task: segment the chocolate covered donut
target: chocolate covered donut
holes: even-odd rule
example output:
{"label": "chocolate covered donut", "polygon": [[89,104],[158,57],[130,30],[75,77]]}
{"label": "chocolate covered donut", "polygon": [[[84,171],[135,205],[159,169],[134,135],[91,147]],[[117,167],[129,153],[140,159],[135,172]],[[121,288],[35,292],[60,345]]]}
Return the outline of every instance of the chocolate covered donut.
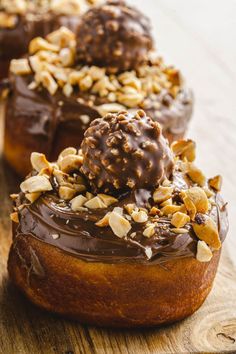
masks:
{"label": "chocolate covered donut", "polygon": [[62,26],[65,26],[74,31],[76,31],[79,21],[79,16],[97,1],[75,0],[48,0],[44,1],[28,0],[2,0],[0,3],[0,79],[7,77],[9,64],[11,59],[18,58],[27,52],[29,42],[35,37],[40,36],[44,36]]}
{"label": "chocolate covered donut", "polygon": [[[131,145],[135,147],[137,135],[132,130],[120,129],[121,121],[125,125],[142,130],[143,134],[138,136],[145,144],[147,136],[159,135],[156,144],[160,144],[160,127],[150,122],[144,113],[138,112],[132,117],[127,113],[123,112],[111,117],[111,122],[107,123],[107,117],[94,121],[86,133],[80,151],[73,148],[67,148],[60,153],[56,162],[50,164],[43,153],[32,153],[31,160],[33,170],[21,184],[21,191],[19,195],[13,195],[14,203],[14,211],[11,215],[13,222],[13,242],[10,252],[8,266],[11,279],[25,294],[30,300],[44,309],[77,319],[81,322],[102,326],[129,327],[148,326],[169,323],[189,316],[201,306],[212,287],[219,260],[221,246],[228,229],[226,205],[219,193],[221,185],[221,177],[217,176],[207,180],[202,171],[194,164],[195,152],[195,143],[190,140],[181,140],[172,144],[171,172],[162,180],[158,172],[155,180],[147,170],[148,185],[146,177],[141,177],[141,181],[127,189],[121,171],[119,179],[119,189],[103,191],[104,173],[98,174],[95,180],[96,188],[91,187],[88,168],[94,173],[93,158],[102,151],[102,146],[107,140],[103,132],[104,126],[108,126],[112,138],[115,132],[124,132]],[[139,160],[133,158],[133,151],[129,150],[126,157],[131,172],[139,167]],[[166,157],[157,155],[154,148],[149,158],[158,165],[162,165]],[[94,145],[89,138],[91,132],[97,128],[99,143]],[[112,180],[113,170],[106,169],[108,181]],[[140,115],[145,117],[141,129],[138,124]],[[117,156],[122,158],[123,150],[119,147]],[[168,148],[159,145],[161,152]]]}
{"label": "chocolate covered donut", "polygon": [[78,60],[90,65],[94,64],[102,67],[106,66],[110,72],[126,71],[134,69],[148,60],[148,52],[153,48],[153,43],[150,31],[150,24],[148,19],[139,11],[135,8],[126,5],[124,1],[120,0],[112,0],[87,12],[83,17],[81,22],[78,28],[77,35],[79,39],[77,49]]}

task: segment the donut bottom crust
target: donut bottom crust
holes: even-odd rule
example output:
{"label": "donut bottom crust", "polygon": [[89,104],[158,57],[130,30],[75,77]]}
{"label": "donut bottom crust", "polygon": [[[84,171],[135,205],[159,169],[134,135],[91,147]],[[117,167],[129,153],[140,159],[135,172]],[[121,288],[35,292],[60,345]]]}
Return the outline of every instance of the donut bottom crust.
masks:
{"label": "donut bottom crust", "polygon": [[220,256],[220,251],[215,251],[210,262],[202,263],[193,258],[185,258],[168,261],[162,264],[150,265],[138,263],[108,263],[88,262],[64,252],[58,248],[45,243],[29,235],[21,235],[16,237],[11,248],[8,263],[8,268],[11,280],[33,303],[46,310],[77,320],[82,323],[100,326],[119,327],[141,327],[158,325],[170,323],[180,320],[194,313],[204,301],[212,287]]}

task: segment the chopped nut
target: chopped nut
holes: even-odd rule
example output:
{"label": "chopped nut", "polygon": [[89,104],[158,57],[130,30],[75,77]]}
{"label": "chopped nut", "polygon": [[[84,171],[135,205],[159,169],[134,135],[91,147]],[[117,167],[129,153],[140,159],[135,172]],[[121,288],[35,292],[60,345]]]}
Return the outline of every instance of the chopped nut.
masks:
{"label": "chopped nut", "polygon": [[181,205],[175,205],[171,204],[173,205],[167,205],[162,208],[161,207],[161,212],[165,215],[167,215],[165,216],[171,215],[179,211],[182,211],[183,210],[183,206]]}
{"label": "chopped nut", "polygon": [[87,198],[82,195],[79,195],[77,196],[70,201],[71,207],[71,208],[73,211],[77,211],[78,209],[79,208],[83,206],[87,200]]}
{"label": "chopped nut", "polygon": [[122,216],[121,215],[114,211],[112,211],[109,216],[109,224],[114,234],[120,238],[126,237],[131,228],[131,226],[128,220],[127,220]]}
{"label": "chopped nut", "polygon": [[87,208],[91,209],[106,208],[106,206],[101,199],[97,196],[89,200],[84,204]]}
{"label": "chopped nut", "polygon": [[218,175],[210,179],[209,180],[209,186],[216,190],[218,193],[221,189],[222,185],[222,177],[219,175]]}
{"label": "chopped nut", "polygon": [[115,212],[121,215],[123,215],[123,208],[119,207],[116,207],[112,210]]}
{"label": "chopped nut", "polygon": [[182,160],[185,158],[190,162],[194,161],[195,159],[195,155],[196,143],[189,139],[187,140],[180,140],[172,143],[171,148],[175,156],[179,156]]}
{"label": "chopped nut", "polygon": [[197,250],[196,259],[201,262],[209,262],[211,259],[213,255],[211,250],[205,242],[206,241],[198,241],[197,248]]}
{"label": "chopped nut", "polygon": [[103,116],[107,114],[108,113],[117,113],[117,112],[125,110],[125,106],[121,105],[117,103],[107,103],[105,104],[101,104],[103,105],[96,106],[96,108],[100,115]]}
{"label": "chopped nut", "polygon": [[36,192],[32,193],[26,193],[25,196],[31,203],[35,203],[33,202],[36,201],[41,195],[41,193],[39,192]]}
{"label": "chopped nut", "polygon": [[155,232],[155,224],[151,224],[146,228],[145,229],[143,232],[143,235],[148,238],[149,238],[153,236]]}
{"label": "chopped nut", "polygon": [[210,198],[214,195],[214,192],[205,186],[204,185],[203,189],[209,199]]}
{"label": "chopped nut", "polygon": [[146,212],[142,210],[138,211],[133,211],[131,215],[132,218],[135,222],[139,223],[143,223],[147,221],[148,220],[148,216]]}
{"label": "chopped nut", "polygon": [[173,198],[170,198],[161,203],[160,204],[161,207],[170,206],[171,206],[173,202],[172,199]]}
{"label": "chopped nut", "polygon": [[23,58],[24,59],[15,59],[11,60],[10,67],[10,72],[11,72],[17,75],[26,75],[31,73],[31,69],[28,60]]}
{"label": "chopped nut", "polygon": [[190,220],[190,217],[189,216],[185,214],[180,212],[175,212],[177,213],[174,213],[171,219],[171,224],[177,228],[181,228],[186,225],[186,222],[187,224]]}
{"label": "chopped nut", "polygon": [[47,41],[57,46],[58,47],[62,48],[71,45],[69,44],[75,40],[75,34],[67,28],[62,26],[57,30],[50,33],[46,36]]}
{"label": "chopped nut", "polygon": [[128,107],[131,108],[136,107],[143,101],[144,97],[142,93],[136,92],[134,93],[119,93],[117,94],[118,100],[121,104],[123,104]]}
{"label": "chopped nut", "polygon": [[16,200],[18,198],[19,194],[13,193],[14,194],[10,194],[10,198],[13,200]]}
{"label": "chopped nut", "polygon": [[199,186],[203,187],[205,185],[206,181],[206,179],[204,175],[200,169],[196,167],[193,163],[188,163],[187,168],[186,174],[187,172],[187,174],[193,182],[198,184]]}
{"label": "chopped nut", "polygon": [[130,204],[124,205],[125,210],[127,211],[130,216],[134,210],[135,210],[136,206],[135,204],[131,203]]}
{"label": "chopped nut", "polygon": [[160,210],[158,208],[154,207],[153,206],[150,210],[149,215],[155,216],[160,214]]}
{"label": "chopped nut", "polygon": [[220,240],[217,226],[215,222],[212,218],[207,215],[205,215],[198,213],[195,218],[195,222],[193,224],[193,229],[196,235],[199,239],[204,241],[211,247],[217,250],[221,247],[221,242]]}
{"label": "chopped nut", "polygon": [[69,48],[64,48],[59,52],[59,56],[62,66],[64,67],[68,67],[73,65],[74,61],[74,52]]}
{"label": "chopped nut", "polygon": [[156,203],[160,203],[163,202],[168,199],[171,198],[173,190],[173,188],[171,187],[167,187],[159,186],[155,191],[153,195],[153,198]]}
{"label": "chopped nut", "polygon": [[83,159],[82,156],[69,154],[64,157],[59,161],[58,161],[60,169],[64,172],[67,173],[69,173],[75,170],[77,170],[81,167]]}
{"label": "chopped nut", "polygon": [[103,227],[109,226],[109,221],[110,213],[109,211],[106,215],[105,213],[105,216],[95,224],[96,226]]}
{"label": "chopped nut", "polygon": [[3,12],[0,12],[0,28],[14,28],[16,26],[17,22],[17,16],[15,14],[11,14]]}
{"label": "chopped nut", "polygon": [[41,153],[40,153],[35,152],[31,153],[31,159],[30,157],[32,167],[38,172],[39,172],[43,169],[51,169],[51,165],[50,164],[47,160],[45,155]]}
{"label": "chopped nut", "polygon": [[104,194],[98,194],[98,196],[103,202],[106,206],[107,207],[108,207],[113,204],[119,201],[118,200],[118,199],[108,195]]}
{"label": "chopped nut", "polygon": [[95,197],[94,196],[92,193],[89,192],[86,192],[86,198],[89,200]]}
{"label": "chopped nut", "polygon": [[80,14],[83,8],[83,5],[85,8],[85,4],[83,2],[76,0],[52,0],[51,3],[51,9],[54,13],[66,15],[73,15]]}
{"label": "chopped nut", "polygon": [[52,76],[48,71],[43,71],[38,74],[38,78],[39,82],[41,82],[44,87],[48,90],[51,95],[54,95],[56,92],[58,88],[58,86],[56,82]]}
{"label": "chopped nut", "polygon": [[189,215],[192,221],[193,219],[194,221],[197,212],[196,207],[191,199],[184,193],[182,193],[183,199],[184,204]]}
{"label": "chopped nut", "polygon": [[50,191],[53,189],[51,184],[49,180],[44,176],[32,176],[21,183],[20,188],[23,193],[41,192]]}
{"label": "chopped nut", "polygon": [[74,196],[76,194],[76,190],[72,188],[65,186],[60,186],[59,189],[59,195],[61,199],[67,200],[71,200]]}
{"label": "chopped nut", "polygon": [[42,50],[46,50],[54,52],[59,52],[59,48],[60,49],[57,45],[49,43],[49,42],[44,39],[40,37],[37,37],[32,40],[31,41],[29,45],[29,53],[32,54],[36,53],[38,51]]}
{"label": "chopped nut", "polygon": [[77,154],[77,150],[73,147],[70,147],[66,148],[62,151],[58,157],[58,162],[59,162],[66,156],[71,155],[75,155]]}
{"label": "chopped nut", "polygon": [[177,234],[183,234],[188,233],[188,230],[184,228],[172,228],[171,231]]}
{"label": "chopped nut", "polygon": [[18,212],[14,212],[10,214],[10,217],[13,222],[18,223],[19,223],[19,217]]}
{"label": "chopped nut", "polygon": [[152,255],[152,249],[150,247],[146,247],[145,249],[145,253],[148,259],[151,259]]}
{"label": "chopped nut", "polygon": [[[208,200],[206,194],[202,188],[198,187],[193,187],[185,191],[185,195],[192,201],[196,208],[197,212],[203,213],[207,213],[209,206]],[[187,211],[188,209],[186,205]]]}

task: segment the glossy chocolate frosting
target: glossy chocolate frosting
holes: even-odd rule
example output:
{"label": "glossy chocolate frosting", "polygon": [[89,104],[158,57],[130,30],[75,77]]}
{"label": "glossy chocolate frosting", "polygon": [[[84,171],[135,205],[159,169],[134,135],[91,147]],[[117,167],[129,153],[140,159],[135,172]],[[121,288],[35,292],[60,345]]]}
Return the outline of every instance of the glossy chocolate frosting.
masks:
{"label": "glossy chocolate frosting", "polygon": [[[117,263],[124,262],[134,262],[149,264],[156,264],[163,263],[172,259],[176,259],[186,257],[195,257],[198,240],[193,231],[190,225],[186,226],[187,231],[183,234],[176,234],[170,230],[170,219],[164,216],[157,219],[152,218],[158,222],[154,236],[147,238],[143,236],[144,225],[139,223],[132,222],[132,230],[137,234],[132,238],[119,238],[114,235],[110,228],[101,228],[94,224],[103,217],[108,210],[112,210],[114,206],[122,207],[127,204],[134,203],[140,207],[145,207],[152,202],[151,196],[152,192],[148,190],[141,189],[134,191],[119,195],[118,202],[106,210],[100,209],[86,211],[72,212],[68,203],[60,201],[54,192],[41,197],[34,203],[21,208],[19,212],[20,222],[15,230],[14,235],[16,239],[20,235],[29,235],[58,248],[63,251],[86,261],[97,262]],[[224,240],[228,230],[227,211],[222,199],[219,194],[215,194],[215,206],[212,207],[210,215],[217,224],[221,241]],[[173,179],[174,186],[178,189],[188,188],[191,182],[184,177],[181,173],[175,172]],[[146,257],[151,250],[152,257]]]}
{"label": "glossy chocolate frosting", "polygon": [[[29,43],[32,39],[38,36],[42,36],[43,37],[62,26],[65,26],[75,32],[81,18],[77,15],[64,15],[56,14],[50,11],[49,12],[40,14],[33,14],[17,15],[17,21],[15,27],[11,28],[6,28],[0,27],[0,63],[5,62],[10,63],[10,60],[14,58],[18,58],[27,52]],[[1,72],[2,70],[0,68],[0,78],[6,76],[7,76],[7,72]]]}
{"label": "glossy chocolate frosting", "polygon": [[[11,90],[6,105],[6,124],[5,129],[10,141],[15,141],[21,145],[29,149],[28,154],[32,151],[45,152],[50,160],[56,159],[61,150],[67,146],[80,146],[85,131],[93,119],[101,117],[98,106],[108,102],[106,97],[102,98],[91,94],[75,90],[71,96],[67,98],[59,89],[54,96],[50,95],[46,89],[42,88],[31,90],[27,87],[33,80],[33,75],[22,76],[11,74],[10,79]],[[159,94],[149,96],[149,105],[145,110],[150,117],[161,124],[163,129],[163,134],[167,136],[172,133],[174,137],[182,136],[185,131],[192,112],[192,94],[190,90],[183,88],[174,100],[165,89]]]}

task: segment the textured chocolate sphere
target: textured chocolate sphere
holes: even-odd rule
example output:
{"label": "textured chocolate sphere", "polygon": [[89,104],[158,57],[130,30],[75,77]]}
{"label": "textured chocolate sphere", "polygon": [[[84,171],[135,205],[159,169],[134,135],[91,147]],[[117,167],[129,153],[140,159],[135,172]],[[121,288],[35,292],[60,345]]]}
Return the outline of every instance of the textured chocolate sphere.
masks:
{"label": "textured chocolate sphere", "polygon": [[132,7],[128,7],[123,1],[110,1],[98,7],[95,7],[88,11],[83,17],[77,33],[78,43],[77,52],[79,61],[100,66],[105,66],[110,69],[110,72],[115,72],[133,69],[147,60],[147,52],[151,49],[153,44],[150,32],[149,20],[136,9]]}
{"label": "textured chocolate sphere", "polygon": [[169,178],[172,172],[173,166],[172,154],[166,140],[162,135],[160,125],[152,120],[142,111],[138,111],[135,115],[125,112],[121,112],[117,114],[107,114],[104,118],[99,118],[93,121],[85,133],[81,147],[84,160],[80,171],[88,178],[93,189],[98,190],[108,191],[144,188],[153,188],[166,177]]}

